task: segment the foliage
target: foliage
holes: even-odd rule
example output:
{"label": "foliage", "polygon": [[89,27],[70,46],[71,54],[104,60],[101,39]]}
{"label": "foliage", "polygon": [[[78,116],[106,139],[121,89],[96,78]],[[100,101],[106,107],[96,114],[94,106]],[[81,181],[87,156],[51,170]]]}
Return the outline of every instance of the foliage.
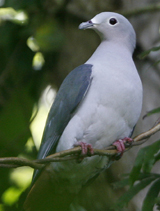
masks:
{"label": "foliage", "polygon": [[[28,139],[31,139],[30,125],[33,108],[37,105],[42,92],[47,85],[51,84],[58,88],[66,73],[60,74],[57,70],[57,65],[62,46],[65,41],[64,26],[64,22],[66,18],[66,13],[64,9],[67,1],[63,0],[59,1],[37,0],[25,0],[15,1],[5,0],[0,9],[0,51],[1,55],[0,62],[0,146],[0,153],[1,157],[17,156],[21,153],[25,157],[35,159],[37,152],[35,148],[27,152],[25,145]],[[130,199],[142,189],[151,184],[150,188],[144,201],[143,210],[148,210],[145,208],[160,202],[160,198],[157,197],[159,192],[160,178],[158,174],[151,173],[152,168],[159,159],[160,156],[158,151],[159,141],[158,142],[142,150],[137,157],[135,165],[129,177],[118,184],[119,186],[130,185],[130,188],[126,194],[119,199],[120,209],[124,204],[128,203]],[[23,186],[19,184],[12,178],[14,173],[13,171],[0,168],[0,179],[4,182],[0,182],[0,193],[1,197],[0,206],[0,211],[9,210],[16,211],[16,201],[20,193],[24,190]],[[159,47],[155,47],[142,55],[143,58],[153,51],[159,50]],[[9,201],[7,194],[16,198]],[[147,114],[147,116],[158,111],[154,110]],[[20,181],[21,175],[16,177]],[[150,156],[150,161],[145,155]]]}
{"label": "foliage", "polygon": [[[61,83],[63,76],[56,73],[56,68],[59,53],[64,42],[63,23],[63,18],[61,16],[65,2],[61,1],[58,3],[52,4],[47,1],[31,0],[12,1],[6,0],[1,4],[0,11],[0,65],[0,145],[0,157],[18,156],[19,154],[32,159],[36,158],[37,151],[33,146],[33,150],[27,151],[25,145],[28,139],[32,137],[30,130],[30,117],[31,119],[33,109],[38,102],[42,92],[48,84],[52,84],[56,87]],[[15,205],[14,204],[17,199],[17,197],[8,204],[6,199],[7,193],[13,194],[13,192],[18,196],[24,188],[20,187],[15,184],[15,180],[11,180],[12,171],[0,168],[0,177],[2,182],[0,184],[0,194],[1,198],[0,205],[0,210],[14,210]],[[32,37],[37,44],[37,48],[32,48],[28,43],[28,39]]]}
{"label": "foliage", "polygon": [[[114,187],[117,188],[122,187],[129,186],[129,188],[119,199],[114,205],[113,208],[115,210],[122,210],[122,208],[128,204],[131,199],[143,189],[147,187],[148,187],[148,190],[143,202],[142,209],[142,211],[146,211],[153,210],[154,205],[155,206],[159,207],[159,198],[158,196],[160,192],[160,174],[154,173],[152,171],[153,167],[159,162],[160,158],[160,140],[159,140],[154,143],[139,150],[138,154],[135,161],[133,168],[129,175],[123,180],[114,184]],[[158,109],[154,109],[150,114],[158,113],[159,111],[159,107]]]}
{"label": "foliage", "polygon": [[160,50],[160,46],[156,46],[158,47],[154,47],[150,49],[145,51],[139,55],[140,60],[141,59],[144,59],[146,57],[152,52],[159,51]]}
{"label": "foliage", "polygon": [[144,118],[153,114],[160,113],[160,107],[153,109],[152,110],[147,112],[144,116],[143,118]]}
{"label": "foliage", "polygon": [[[159,210],[160,204],[160,197],[158,197],[160,193],[160,174],[151,173],[153,168],[159,161],[160,159],[160,140],[159,140],[154,143],[139,150],[138,154],[135,161],[134,165],[129,175],[124,179],[114,184],[115,189],[116,188],[121,188],[127,186],[129,186],[129,188],[119,199],[114,205],[113,208],[115,210],[122,210],[124,206],[126,206],[133,197],[137,194],[143,189],[147,187],[148,187],[148,191],[144,199],[142,207],[142,211],[148,211],[153,210],[154,206],[157,206],[158,211]],[[157,46],[145,51],[139,55],[139,59],[143,59],[145,58],[152,52],[160,51],[160,46]],[[152,109],[153,110],[149,111],[144,115],[143,119],[151,115],[155,114],[160,113],[160,107]],[[159,59],[155,64],[158,64],[160,61]]]}

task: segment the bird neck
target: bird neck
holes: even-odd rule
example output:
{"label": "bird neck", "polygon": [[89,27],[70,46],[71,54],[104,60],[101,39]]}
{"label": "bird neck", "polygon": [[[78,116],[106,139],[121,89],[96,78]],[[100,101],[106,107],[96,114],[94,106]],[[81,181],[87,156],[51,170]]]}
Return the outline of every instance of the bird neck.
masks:
{"label": "bird neck", "polygon": [[107,41],[108,40],[103,40],[97,48],[96,50],[86,63],[91,63],[93,60],[94,62],[98,59],[99,61],[108,60],[113,60],[113,56],[116,59],[120,58],[129,59],[129,61],[132,57],[132,51],[123,43]]}

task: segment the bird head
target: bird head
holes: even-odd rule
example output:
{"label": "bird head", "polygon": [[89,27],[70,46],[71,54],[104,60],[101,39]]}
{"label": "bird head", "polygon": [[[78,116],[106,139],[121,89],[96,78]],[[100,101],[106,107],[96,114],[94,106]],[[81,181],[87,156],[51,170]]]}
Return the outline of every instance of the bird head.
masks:
{"label": "bird head", "polygon": [[135,32],[130,22],[123,16],[117,13],[109,12],[102,12],[94,17],[90,20],[86,22],[84,22],[79,25],[79,29],[94,29],[100,36],[102,40],[104,40],[116,42],[124,44],[128,46],[133,53],[135,47],[136,41],[136,37]]}

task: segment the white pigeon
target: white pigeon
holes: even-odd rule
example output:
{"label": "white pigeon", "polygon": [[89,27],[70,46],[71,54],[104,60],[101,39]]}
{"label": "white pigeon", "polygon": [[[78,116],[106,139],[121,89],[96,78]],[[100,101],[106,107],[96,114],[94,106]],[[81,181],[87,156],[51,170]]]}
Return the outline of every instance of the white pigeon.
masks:
{"label": "white pigeon", "polygon": [[[80,24],[79,29],[93,29],[101,36],[101,43],[91,57],[82,65],[74,69],[65,79],[60,88],[50,111],[46,125],[38,158],[43,158],[53,153],[72,148],[76,145],[82,145],[84,149],[83,153],[87,153],[85,147],[90,149],[90,152],[93,153],[92,148],[103,149],[112,144],[120,142],[130,137],[141,113],[142,103],[142,86],[141,81],[134,63],[132,57],[133,52],[136,44],[136,36],[133,28],[129,21],[120,14],[109,12],[102,12],[89,21]],[[98,175],[111,164],[110,158],[103,156],[94,156],[85,158],[78,164],[76,160],[72,161],[57,163],[50,163],[43,171],[36,170],[34,176],[32,187],[27,199],[25,206],[27,211],[36,210],[35,205],[29,201],[37,201],[39,210],[52,210],[47,202],[42,202],[45,197],[47,186],[51,189],[53,206],[55,205],[54,210],[65,210],[65,203],[62,203],[62,198],[67,201],[67,196],[70,203],[74,195],[79,192],[83,186]],[[39,190],[43,193],[41,199],[33,197]],[[48,183],[50,180],[50,186]]]}

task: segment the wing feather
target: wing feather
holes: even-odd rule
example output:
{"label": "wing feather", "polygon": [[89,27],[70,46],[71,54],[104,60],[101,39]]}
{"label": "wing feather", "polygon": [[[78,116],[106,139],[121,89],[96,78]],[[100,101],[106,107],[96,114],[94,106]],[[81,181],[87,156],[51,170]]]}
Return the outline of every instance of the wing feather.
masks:
{"label": "wing feather", "polygon": [[[68,75],[64,80],[58,92],[54,102],[51,108],[47,119],[46,124],[43,135],[42,141],[38,155],[38,159],[41,159],[55,152],[58,141],[62,134],[65,128],[72,117],[73,113],[78,106],[79,104],[85,96],[90,86],[92,78],[91,76],[92,70],[92,65],[88,64],[84,64],[79,66],[72,71]],[[33,182],[35,182],[40,171],[39,170],[35,170],[33,178]]]}

